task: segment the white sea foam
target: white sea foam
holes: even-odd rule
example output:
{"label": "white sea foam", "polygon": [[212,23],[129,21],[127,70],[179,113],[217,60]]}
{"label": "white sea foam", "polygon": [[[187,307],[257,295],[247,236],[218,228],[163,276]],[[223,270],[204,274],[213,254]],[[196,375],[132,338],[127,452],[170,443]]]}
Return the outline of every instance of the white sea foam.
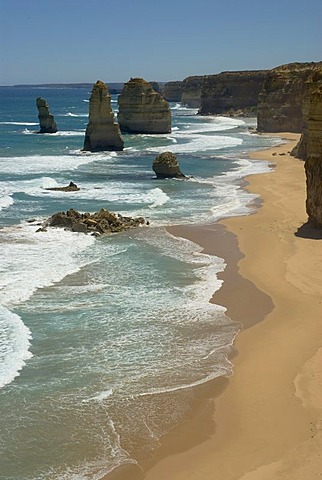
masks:
{"label": "white sea foam", "polygon": [[149,204],[149,208],[155,208],[163,205],[170,200],[170,198],[162,189],[158,188],[154,188],[147,193],[140,196],[143,202]]}
{"label": "white sea foam", "polygon": [[6,125],[10,125],[27,126],[34,126],[38,125],[38,123],[30,122],[0,122],[0,124]]}
{"label": "white sea foam", "polygon": [[101,402],[110,397],[113,393],[113,389],[112,388],[98,393],[96,395],[92,396],[87,399],[83,399],[82,402],[85,403],[92,401],[94,401]]}
{"label": "white sea foam", "polygon": [[67,117],[88,117],[88,114],[86,113],[76,114],[71,112],[67,112],[67,113],[62,115],[62,116]]}
{"label": "white sea foam", "polygon": [[86,164],[96,160],[95,155],[83,155],[78,152],[78,155],[69,155],[47,156],[40,155],[36,156],[6,157],[0,157],[0,170],[2,173],[6,173],[18,175],[23,175],[33,173],[45,173],[45,174],[64,171],[73,170],[82,164]]}
{"label": "white sea foam", "polygon": [[68,274],[78,271],[82,266],[87,264],[90,260],[83,257],[81,258],[77,255],[91,245],[94,241],[93,237],[66,231],[62,229],[51,229],[47,232],[34,233],[39,227],[33,224],[29,224],[18,228],[7,228],[0,231],[0,235],[2,258],[0,269],[0,303],[7,307],[20,304],[30,298],[37,289],[50,285],[62,279]]}
{"label": "white sea foam", "polygon": [[[171,146],[171,151],[174,153],[188,153],[192,152],[194,153],[198,151],[200,152],[216,150],[229,147],[233,147],[242,144],[243,140],[239,138],[235,137],[214,135],[198,135],[196,134],[182,135],[178,133],[175,138],[179,141]],[[155,152],[160,152],[164,151],[164,146],[160,147],[153,147],[148,150]],[[180,139],[185,141],[185,143],[179,143]]]}
{"label": "white sea foam", "polygon": [[7,189],[3,189],[0,185],[0,211],[3,209],[7,208],[13,204],[14,202],[14,201]]}
{"label": "white sea foam", "polygon": [[13,379],[17,376],[27,360],[32,357],[32,355],[29,350],[31,337],[31,332],[24,324],[19,316],[0,305],[0,329],[1,333],[0,342],[0,388],[7,384],[11,383]]}

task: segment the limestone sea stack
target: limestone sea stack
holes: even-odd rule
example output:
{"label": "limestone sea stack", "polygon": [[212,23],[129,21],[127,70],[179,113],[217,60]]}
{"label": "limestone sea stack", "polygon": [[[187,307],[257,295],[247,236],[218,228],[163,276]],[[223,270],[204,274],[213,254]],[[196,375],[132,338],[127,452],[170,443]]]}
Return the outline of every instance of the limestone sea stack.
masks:
{"label": "limestone sea stack", "polygon": [[37,133],[56,133],[58,129],[57,130],[57,125],[54,119],[54,117],[49,111],[49,107],[45,99],[38,97],[36,100],[36,104],[38,111],[38,117],[40,124],[40,131]]}
{"label": "limestone sea stack", "polygon": [[150,83],[141,78],[131,78],[125,85],[118,99],[119,108],[118,119],[121,131],[132,133],[162,134],[171,132],[171,116],[169,104],[161,95],[153,89]]}
{"label": "limestone sea stack", "polygon": [[111,106],[111,99],[107,85],[101,81],[98,80],[93,87],[89,104],[89,121],[86,130],[83,150],[92,152],[103,151],[120,151],[124,149],[124,144],[118,124],[114,122],[114,115]]}
{"label": "limestone sea stack", "polygon": [[163,152],[157,156],[153,163],[152,168],[156,174],[157,178],[185,178],[185,175],[181,172],[179,164],[175,155],[171,152]]}

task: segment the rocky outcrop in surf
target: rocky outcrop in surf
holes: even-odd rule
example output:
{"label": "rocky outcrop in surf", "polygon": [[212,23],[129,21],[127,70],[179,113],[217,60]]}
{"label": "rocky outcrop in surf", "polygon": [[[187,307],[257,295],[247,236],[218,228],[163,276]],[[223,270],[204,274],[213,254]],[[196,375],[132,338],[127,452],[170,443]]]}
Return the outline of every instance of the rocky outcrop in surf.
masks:
{"label": "rocky outcrop in surf", "polygon": [[263,132],[289,132],[300,133],[303,131],[304,123],[302,112],[303,100],[305,94],[306,82],[316,74],[322,71],[322,62],[312,63],[293,63],[277,67],[269,71],[262,90],[259,96],[258,109],[258,131]]}
{"label": "rocky outcrop in surf", "polygon": [[114,122],[114,115],[111,106],[111,99],[107,85],[99,80],[93,87],[89,104],[89,121],[86,130],[83,150],[92,152],[103,151],[119,151],[123,150],[124,144],[118,124]]}
{"label": "rocky outcrop in surf", "polygon": [[36,104],[38,111],[38,117],[40,124],[40,131],[37,133],[56,133],[58,130],[57,125],[54,119],[54,117],[49,111],[49,107],[45,99],[38,97],[36,100]]}
{"label": "rocky outcrop in surf", "polygon": [[118,119],[121,131],[133,133],[160,134],[171,132],[171,115],[168,102],[158,93],[151,87],[150,83],[141,78],[131,78],[125,85],[118,99],[119,108]]}
{"label": "rocky outcrop in surf", "polygon": [[256,112],[259,94],[264,84],[267,74],[267,70],[260,70],[256,71],[239,71],[225,72],[215,75],[205,76],[201,91],[201,105],[198,113],[202,115],[217,114],[247,116],[256,116]]}
{"label": "rocky outcrop in surf", "polygon": [[53,191],[59,191],[70,192],[79,191],[80,189],[76,184],[71,181],[68,186],[58,187],[49,187],[45,188],[46,190]]}
{"label": "rocky outcrop in surf", "polygon": [[69,209],[68,211],[56,213],[49,218],[39,230],[40,231],[44,231],[49,227],[55,227],[64,228],[76,232],[93,234],[95,237],[103,234],[116,233],[145,224],[148,225],[148,224],[143,217],[132,218],[113,213],[103,208],[101,210],[93,214],[87,213],[81,213],[73,209]]}
{"label": "rocky outcrop in surf", "polygon": [[171,152],[164,152],[159,154],[154,161],[152,166],[153,170],[158,178],[185,178],[185,175],[181,172],[179,164],[175,155]]}

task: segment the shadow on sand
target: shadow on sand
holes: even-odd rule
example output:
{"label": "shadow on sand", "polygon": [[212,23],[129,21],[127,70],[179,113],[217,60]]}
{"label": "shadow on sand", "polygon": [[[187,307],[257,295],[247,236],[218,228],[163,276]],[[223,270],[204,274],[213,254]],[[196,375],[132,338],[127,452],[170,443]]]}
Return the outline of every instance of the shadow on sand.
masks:
{"label": "shadow on sand", "polygon": [[298,229],[295,233],[295,236],[298,237],[316,240],[322,240],[322,228],[315,225],[312,222],[308,221],[300,227]]}

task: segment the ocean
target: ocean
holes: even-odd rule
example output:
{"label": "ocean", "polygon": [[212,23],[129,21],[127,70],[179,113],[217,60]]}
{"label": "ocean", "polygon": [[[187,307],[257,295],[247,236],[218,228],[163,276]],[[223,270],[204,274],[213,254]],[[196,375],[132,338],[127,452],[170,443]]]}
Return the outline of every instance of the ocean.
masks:
{"label": "ocean", "polygon": [[[199,245],[169,234],[166,226],[183,224],[211,224],[220,218],[252,213],[255,196],[244,191],[241,180],[247,175],[267,171],[270,167],[265,162],[248,159],[248,152],[279,144],[278,139],[250,133],[250,127],[257,127],[255,118],[202,117],[179,103],[171,103],[172,133],[163,135],[123,135],[125,146],[124,152],[89,153],[81,151],[87,122],[90,92],[83,88],[0,88],[0,144],[0,430],[0,480],[72,480],[99,479],[121,465],[135,463],[158,447],[161,437],[182,421],[190,410],[195,387],[218,377],[231,375],[234,367],[228,358],[240,325],[226,317],[224,307],[208,303],[221,284],[217,274],[225,269],[225,259],[203,254]],[[71,208],[84,212],[95,212],[102,208],[129,216],[143,216],[151,225],[100,238],[53,228],[45,232],[36,232],[41,222],[56,212]],[[156,180],[152,167],[153,159],[164,150],[174,152],[187,179]],[[39,134],[36,100],[38,96],[46,99],[60,131],[55,134]],[[47,191],[47,187],[66,186],[71,180],[81,188],[78,192]],[[112,94],[112,108],[117,111],[117,96]]]}

